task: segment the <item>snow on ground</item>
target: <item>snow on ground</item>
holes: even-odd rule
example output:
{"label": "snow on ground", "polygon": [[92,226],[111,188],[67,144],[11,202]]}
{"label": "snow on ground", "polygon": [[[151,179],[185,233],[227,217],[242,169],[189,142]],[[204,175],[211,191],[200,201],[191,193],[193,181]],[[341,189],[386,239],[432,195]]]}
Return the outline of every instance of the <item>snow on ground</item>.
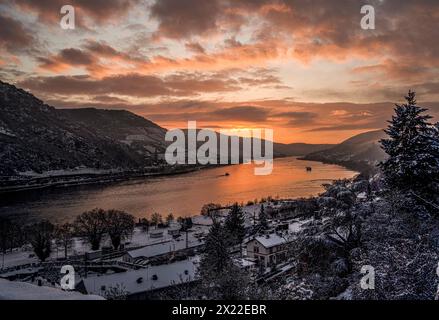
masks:
{"label": "snow on ground", "polygon": [[11,137],[15,137],[15,133],[14,135],[13,132],[11,132],[8,128],[0,126],[0,134],[3,134]]}
{"label": "snow on ground", "polygon": [[80,293],[76,292],[70,292],[59,289],[47,287],[40,287],[32,284],[21,282],[15,282],[7,280],[0,279],[0,300],[106,300],[100,296],[92,295],[84,295]]}
{"label": "snow on ground", "polygon": [[[34,255],[32,250],[28,251],[27,250],[25,251],[15,251],[11,253],[7,253],[4,257],[4,267],[7,268],[22,265],[34,263],[36,263],[40,260]],[[3,258],[0,258],[0,269],[3,264],[2,265]]]}
{"label": "snow on ground", "polygon": [[186,260],[158,266],[148,266],[147,268],[134,271],[94,276],[83,279],[83,285],[88,293],[97,294],[103,294],[108,289],[122,284],[125,290],[130,294],[140,293],[155,289],[164,288],[176,284],[189,282],[194,280],[196,276],[196,272],[199,261],[199,256]]}
{"label": "snow on ground", "polygon": [[296,233],[301,231],[302,230],[302,226],[307,223],[311,221],[313,219],[306,219],[308,220],[293,221],[293,222],[289,224],[289,232]]}
{"label": "snow on ground", "polygon": [[[155,227],[151,227],[148,232],[136,227],[132,236],[124,242],[126,250],[136,250],[143,247],[149,247],[145,249],[148,257],[155,253],[162,254],[166,252],[184,249],[186,246],[186,234],[182,232],[178,239],[174,239],[169,230],[175,228],[175,222],[171,227],[160,229],[163,233],[162,237],[156,238],[151,237],[151,231],[155,230]],[[39,262],[38,259],[34,254],[31,246],[26,246],[5,255],[4,262],[4,267],[6,268]],[[212,219],[201,216],[195,216],[193,219],[194,224],[191,230],[188,234],[188,246],[193,247],[200,244],[204,236],[209,232]],[[90,246],[87,241],[79,238],[74,238],[72,247],[68,251],[69,257],[83,255],[87,252],[90,252]],[[257,216],[260,210],[260,204],[246,205],[243,209],[246,219],[246,225],[249,226],[253,225],[253,218],[254,214]],[[299,232],[303,224],[311,220],[294,220],[289,223],[289,232],[294,233]],[[55,245],[49,260],[55,260],[64,257],[64,249]],[[107,236],[102,243],[100,247],[111,247],[111,241]],[[2,259],[0,256],[0,268],[2,265]]]}
{"label": "snow on ground", "polygon": [[[152,226],[148,233],[139,228],[135,228],[132,237],[125,242],[125,248],[128,250],[149,246],[147,250],[152,253],[163,254],[164,250],[168,252],[185,248],[186,237],[185,233],[181,233],[181,236],[176,240],[168,232],[170,228],[158,229],[163,231],[163,236],[159,238],[151,238],[151,231],[155,230]],[[39,262],[30,246],[26,246],[15,250],[11,253],[7,252],[4,258],[4,268],[7,268]],[[188,234],[188,246],[193,247],[199,245],[201,237],[207,234],[210,227],[202,225],[195,225]],[[90,246],[87,241],[79,238],[74,238],[72,246],[68,251],[68,257],[84,255],[86,252],[90,252]],[[55,260],[60,258],[64,258],[64,249],[53,244],[52,253],[49,260]],[[111,242],[108,237],[102,242],[101,247],[107,246],[111,246]],[[2,266],[2,258],[0,255],[0,269]]]}

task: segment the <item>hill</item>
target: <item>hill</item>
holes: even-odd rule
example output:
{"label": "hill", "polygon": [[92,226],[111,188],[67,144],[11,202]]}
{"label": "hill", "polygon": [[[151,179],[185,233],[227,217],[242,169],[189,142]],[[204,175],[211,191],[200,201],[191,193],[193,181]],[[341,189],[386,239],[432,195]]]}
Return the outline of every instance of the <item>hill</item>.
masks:
{"label": "hill", "polygon": [[343,142],[333,147],[326,150],[313,153],[306,155],[303,159],[338,164],[360,171],[368,171],[374,167],[379,162],[385,159],[386,155],[380,146],[379,141],[387,136],[383,130],[377,130],[360,134],[350,138]]}
{"label": "hill", "polygon": [[334,144],[314,144],[298,143],[286,144],[278,143],[274,143],[274,150],[275,154],[287,156],[301,156],[329,149],[335,146]]}
{"label": "hill", "polygon": [[163,146],[159,141],[165,130],[147,120],[126,111],[114,111],[90,109],[80,110],[61,110],[51,107],[27,92],[0,81],[0,176],[29,175],[39,174],[61,170],[81,170],[85,169],[104,170],[116,169],[121,170],[129,170],[141,168],[146,165],[151,164],[154,160],[152,156],[156,148],[162,150]]}

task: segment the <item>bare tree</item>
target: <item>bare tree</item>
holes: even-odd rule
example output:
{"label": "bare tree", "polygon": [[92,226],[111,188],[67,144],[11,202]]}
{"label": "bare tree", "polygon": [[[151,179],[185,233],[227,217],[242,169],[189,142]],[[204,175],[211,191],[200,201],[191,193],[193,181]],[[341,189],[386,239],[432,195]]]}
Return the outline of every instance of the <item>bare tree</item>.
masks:
{"label": "bare tree", "polygon": [[74,223],[74,228],[76,233],[81,236],[87,238],[90,244],[92,250],[99,250],[102,239],[106,231],[106,215],[103,209],[96,208],[94,209],[83,213],[77,217]]}
{"label": "bare tree", "polygon": [[166,221],[168,225],[174,221],[174,217],[172,213],[171,213],[166,217]]}
{"label": "bare tree", "polygon": [[54,234],[55,226],[47,220],[44,220],[40,222],[32,225],[28,228],[28,233],[30,240],[30,242],[33,248],[35,253],[39,259],[43,262],[49,257],[52,251],[52,241]]}
{"label": "bare tree", "polygon": [[12,247],[13,239],[13,234],[11,231],[13,230],[12,226],[12,222],[8,219],[4,218],[0,218],[0,247],[2,254],[2,270],[4,267],[4,260],[6,252],[6,251]]}
{"label": "bare tree", "polygon": [[163,221],[162,216],[158,213],[153,213],[151,217],[151,223],[152,225],[156,225],[156,226],[163,223]]}
{"label": "bare tree", "polygon": [[218,210],[222,208],[221,204],[209,203],[204,205],[203,206],[201,209],[201,215],[205,216],[210,217],[213,219],[215,219],[216,218],[218,214]]}
{"label": "bare tree", "polygon": [[135,220],[134,216],[123,211],[114,210],[110,210],[105,213],[106,228],[111,240],[114,249],[117,250],[120,246],[122,240],[132,235],[134,228],[135,224]]}
{"label": "bare tree", "polygon": [[69,258],[68,257],[68,249],[71,248],[73,241],[73,225],[69,223],[64,223],[66,224],[56,226],[55,232],[55,236],[57,244],[57,245],[61,246],[64,250],[65,259]]}

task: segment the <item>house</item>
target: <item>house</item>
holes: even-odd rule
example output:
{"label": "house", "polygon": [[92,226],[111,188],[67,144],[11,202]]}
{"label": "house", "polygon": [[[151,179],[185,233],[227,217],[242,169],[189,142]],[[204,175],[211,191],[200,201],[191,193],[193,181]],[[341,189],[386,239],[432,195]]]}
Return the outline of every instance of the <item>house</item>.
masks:
{"label": "house", "polygon": [[262,235],[249,240],[246,245],[247,254],[248,258],[255,260],[257,264],[261,267],[271,267],[283,262],[287,259],[286,252],[287,254],[287,246],[290,241],[284,236],[279,233],[270,233],[272,234]]}
{"label": "house", "polygon": [[127,294],[127,298],[133,300],[141,300],[150,298],[155,294],[163,291],[172,287],[176,287],[184,285],[190,285],[197,280],[197,271],[199,260],[199,256],[194,258],[169,264],[157,266],[152,266],[142,269],[117,273],[92,276],[82,279],[77,286],[78,291],[85,294],[92,294],[101,296],[105,296],[105,292],[110,288],[118,286],[123,287]]}
{"label": "house", "polygon": [[162,238],[164,233],[163,230],[159,229],[155,229],[150,231],[150,238],[154,238],[154,239],[158,238]]}

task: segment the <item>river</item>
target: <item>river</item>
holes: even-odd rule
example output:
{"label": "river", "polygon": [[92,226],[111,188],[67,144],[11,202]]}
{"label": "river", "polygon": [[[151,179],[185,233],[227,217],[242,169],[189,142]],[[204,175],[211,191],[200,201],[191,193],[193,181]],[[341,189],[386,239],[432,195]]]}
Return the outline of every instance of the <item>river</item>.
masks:
{"label": "river", "polygon": [[[155,211],[165,216],[172,212],[175,217],[195,215],[199,213],[203,204],[211,202],[218,203],[225,205],[235,202],[244,202],[269,196],[283,198],[293,198],[313,196],[319,194],[323,189],[322,185],[336,179],[351,178],[358,173],[339,166],[300,160],[294,157],[274,159],[274,166],[272,174],[267,176],[254,176],[254,164],[244,164],[197,171],[185,174],[127,181],[103,185],[90,185],[25,191],[18,193],[1,195],[0,204],[0,215],[7,216],[26,222],[43,218],[55,222],[64,222],[73,220],[76,216],[84,211],[99,207],[106,209],[114,208],[127,211],[138,218],[150,216]],[[313,167],[311,172],[306,171],[307,166]]]}

